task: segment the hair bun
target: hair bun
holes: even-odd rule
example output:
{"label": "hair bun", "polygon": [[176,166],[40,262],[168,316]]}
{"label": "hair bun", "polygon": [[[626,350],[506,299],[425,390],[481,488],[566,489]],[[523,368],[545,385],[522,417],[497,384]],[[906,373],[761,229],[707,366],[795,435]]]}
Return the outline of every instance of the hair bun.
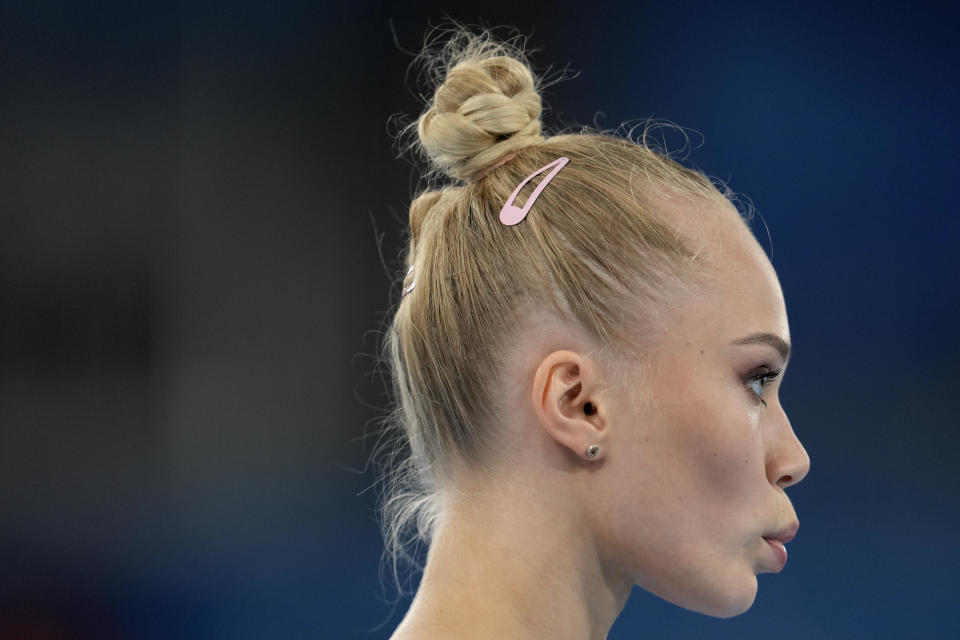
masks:
{"label": "hair bun", "polygon": [[449,176],[465,180],[497,163],[502,157],[526,147],[543,143],[540,118],[542,109],[537,80],[520,52],[505,43],[491,42],[482,35],[460,32],[446,47],[446,57],[449,61],[442,84],[435,90],[432,103],[416,122],[420,144],[434,165]]}

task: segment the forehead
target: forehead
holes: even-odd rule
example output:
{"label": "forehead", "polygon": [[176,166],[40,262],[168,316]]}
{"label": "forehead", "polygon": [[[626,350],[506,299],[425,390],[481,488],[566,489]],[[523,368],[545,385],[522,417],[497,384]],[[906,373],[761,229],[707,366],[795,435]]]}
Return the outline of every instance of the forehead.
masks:
{"label": "forehead", "polygon": [[790,342],[784,297],[775,270],[747,225],[733,206],[725,200],[712,201],[700,198],[676,197],[669,200],[664,211],[677,231],[693,249],[696,255],[694,260],[705,267],[706,283],[681,308],[677,322],[685,325],[687,333],[694,331],[710,339],[727,343],[751,333],[771,332]]}

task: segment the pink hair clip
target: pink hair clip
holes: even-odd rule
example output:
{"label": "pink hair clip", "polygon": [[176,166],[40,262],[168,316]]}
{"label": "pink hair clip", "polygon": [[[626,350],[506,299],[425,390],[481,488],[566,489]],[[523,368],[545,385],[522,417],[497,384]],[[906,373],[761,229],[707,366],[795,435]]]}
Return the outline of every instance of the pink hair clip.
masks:
{"label": "pink hair clip", "polygon": [[[499,216],[500,221],[505,225],[510,226],[517,224],[525,218],[534,202],[549,182],[570,160],[566,157],[560,157],[537,170],[531,174],[518,185],[501,209]],[[540,182],[533,192],[527,199],[522,208],[512,204],[525,184],[539,174],[552,167],[552,171]]]}
{"label": "pink hair clip", "polygon": [[[499,216],[500,221],[505,225],[510,226],[517,224],[524,219],[535,201],[546,186],[552,179],[569,161],[569,157],[559,157],[531,174],[518,185],[501,209]],[[537,186],[521,208],[512,204],[525,184],[544,171],[553,168],[550,172]],[[401,299],[413,290],[416,284],[415,280],[403,289]],[[415,270],[412,265],[407,272],[408,277]]]}

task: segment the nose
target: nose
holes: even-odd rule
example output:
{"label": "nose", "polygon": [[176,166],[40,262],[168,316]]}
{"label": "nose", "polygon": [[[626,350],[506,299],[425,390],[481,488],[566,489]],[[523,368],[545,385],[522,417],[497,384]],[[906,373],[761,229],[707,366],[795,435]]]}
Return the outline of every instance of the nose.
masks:
{"label": "nose", "polygon": [[811,462],[809,455],[796,435],[786,414],[781,408],[782,419],[775,425],[769,427],[777,433],[773,437],[772,445],[768,453],[767,471],[770,482],[783,489],[798,483],[808,474]]}

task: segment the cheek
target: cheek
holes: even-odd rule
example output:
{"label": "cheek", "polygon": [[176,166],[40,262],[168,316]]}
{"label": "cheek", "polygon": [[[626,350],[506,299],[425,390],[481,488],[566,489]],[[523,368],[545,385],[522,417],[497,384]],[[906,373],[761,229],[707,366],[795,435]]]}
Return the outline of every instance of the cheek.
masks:
{"label": "cheek", "polygon": [[676,437],[675,446],[701,502],[715,501],[725,506],[742,501],[758,486],[758,479],[763,477],[763,460],[757,412],[751,409],[744,398],[732,397],[730,393],[702,395],[701,400],[685,406],[677,415],[673,425]]}
{"label": "cheek", "polygon": [[689,394],[684,398],[663,398],[655,414],[638,415],[630,436],[610,443],[616,450],[611,452],[608,471],[597,478],[604,485],[596,487],[597,494],[604,497],[595,505],[603,509],[597,520],[611,537],[630,546],[643,539],[645,548],[664,558],[676,552],[687,553],[692,546],[704,550],[704,537],[719,535],[718,525],[735,537],[737,521],[742,525],[747,511],[757,503],[755,495],[762,479],[762,456],[758,454],[757,424],[743,398],[739,404],[725,394],[704,392],[697,396]]}
{"label": "cheek", "polygon": [[698,389],[698,393],[679,394],[663,404],[646,451],[638,451],[643,470],[649,471],[653,479],[650,493],[646,495],[663,515],[661,526],[674,530],[677,542],[685,547],[696,547],[702,550],[717,545],[737,544],[744,534],[743,525],[754,520],[752,515],[758,504],[763,504],[765,476],[758,414],[750,405],[746,390],[728,382],[706,385],[701,381],[698,387],[688,383],[687,389]]}
{"label": "cheek", "polygon": [[700,512],[704,503],[717,500],[733,502],[746,486],[756,490],[757,478],[764,478],[759,422],[760,413],[750,400],[749,390],[730,373],[729,365],[707,362],[697,367],[684,366],[686,361],[667,361],[655,380],[651,403],[638,409],[627,405],[615,407],[615,415],[625,416],[622,423],[617,424],[610,442],[612,473],[600,475],[614,479],[603,493],[629,512],[646,511],[641,516],[647,520],[652,512],[684,510],[683,505],[695,505]]}

